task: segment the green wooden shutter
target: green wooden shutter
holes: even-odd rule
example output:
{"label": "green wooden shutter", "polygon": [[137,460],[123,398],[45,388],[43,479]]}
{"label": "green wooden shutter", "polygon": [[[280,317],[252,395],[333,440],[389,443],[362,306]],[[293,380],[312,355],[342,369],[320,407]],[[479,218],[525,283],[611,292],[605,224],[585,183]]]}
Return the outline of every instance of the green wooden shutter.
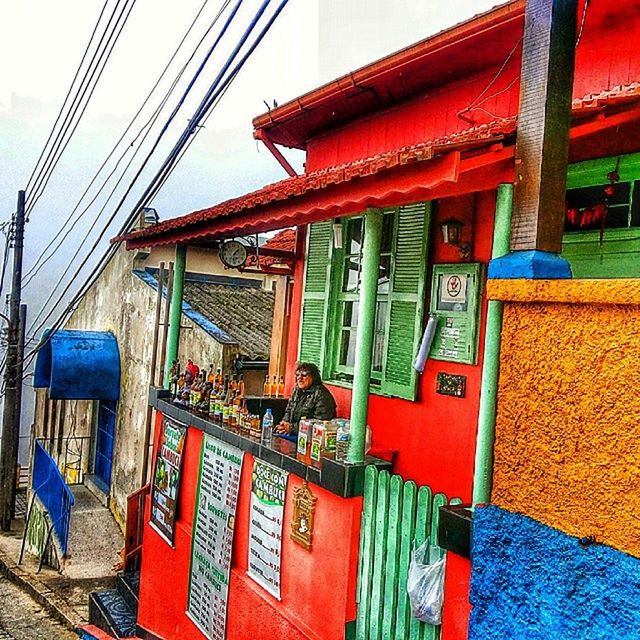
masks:
{"label": "green wooden shutter", "polygon": [[415,400],[416,396],[418,374],[412,366],[421,338],[425,300],[425,280],[427,264],[427,250],[431,209],[431,202],[399,206],[396,227],[393,272],[389,297],[389,312],[387,322],[387,342],[381,390],[384,394]]}
{"label": "green wooden shutter", "polygon": [[316,363],[324,376],[324,366],[329,293],[332,238],[332,221],[325,221],[310,225],[305,270],[299,355],[299,360]]}

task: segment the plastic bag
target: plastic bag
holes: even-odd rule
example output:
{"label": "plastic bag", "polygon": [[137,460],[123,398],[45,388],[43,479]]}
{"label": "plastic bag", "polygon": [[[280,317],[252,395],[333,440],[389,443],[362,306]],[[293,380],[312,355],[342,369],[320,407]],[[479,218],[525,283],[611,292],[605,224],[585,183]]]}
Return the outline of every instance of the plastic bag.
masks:
{"label": "plastic bag", "polygon": [[429,557],[439,558],[442,552],[439,547],[431,548],[429,538],[422,545],[413,551],[412,558],[409,568],[407,579],[407,591],[409,598],[413,617],[423,622],[435,625],[441,624],[441,619],[444,589],[445,557],[435,560],[432,564],[428,564]]}

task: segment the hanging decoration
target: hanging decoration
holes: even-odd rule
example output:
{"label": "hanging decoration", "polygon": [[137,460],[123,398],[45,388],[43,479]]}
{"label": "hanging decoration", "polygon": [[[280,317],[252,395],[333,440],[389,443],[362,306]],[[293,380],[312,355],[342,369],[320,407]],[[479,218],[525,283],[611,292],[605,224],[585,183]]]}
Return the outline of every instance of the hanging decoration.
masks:
{"label": "hanging decoration", "polygon": [[608,205],[610,199],[615,195],[616,189],[615,184],[620,181],[619,169],[620,157],[618,157],[615,168],[607,174],[608,183],[603,187],[603,200],[586,207],[579,208],[567,206],[566,213],[566,221],[573,227],[579,229],[591,229],[595,227],[599,227],[600,233],[600,244],[602,244],[607,215]]}

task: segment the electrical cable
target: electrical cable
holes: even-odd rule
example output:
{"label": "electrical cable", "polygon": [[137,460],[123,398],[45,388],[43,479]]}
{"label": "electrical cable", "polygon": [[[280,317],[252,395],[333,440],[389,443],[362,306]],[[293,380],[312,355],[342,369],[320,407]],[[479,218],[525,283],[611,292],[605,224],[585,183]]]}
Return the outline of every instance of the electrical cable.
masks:
{"label": "electrical cable", "polygon": [[[149,101],[170,67],[209,1],[205,0],[158,78],[129,124],[104,161],[94,176],[60,229],[48,244],[38,258],[36,262],[25,275],[24,288],[28,285],[42,268],[57,252],[63,243],[99,196],[117,170],[124,158],[147,128],[153,127],[166,103],[204,40],[213,28],[231,0],[225,0],[214,18],[171,84],[158,106],[117,160],[113,168],[89,203],[77,217],[75,221],[71,222],[80,205],[104,168],[112,158],[115,152]],[[63,233],[63,237],[51,253],[45,257],[46,253]],[[134,158],[150,131],[149,128],[134,153]],[[123,177],[130,165],[130,162],[123,172]],[[68,231],[64,232],[69,224]]]}
{"label": "electrical cable", "polygon": [[[137,1],[138,0],[125,0],[125,4],[122,11],[118,17],[116,24],[117,34],[114,30],[109,37],[107,44],[98,61],[100,68],[96,67],[93,71],[87,85],[82,93],[69,121],[60,134],[62,138],[58,143],[55,152],[57,156],[50,161],[46,170],[46,178],[40,177],[38,184],[26,209],[26,221],[30,220],[29,216],[45,189],[61,157],[71,140],[87,108],[100,80],[117,42]],[[88,90],[89,93],[74,124],[72,123]],[[122,22],[117,25],[126,10],[127,12]],[[62,140],[67,135],[66,140],[63,145]],[[132,2],[127,11],[127,7],[130,1]],[[66,135],[71,127],[71,132]],[[97,77],[93,80],[97,72]]]}
{"label": "electrical cable", "polygon": [[[83,268],[111,224],[134,185],[158,144],[162,136],[169,126],[166,122],[160,135],[156,140],[152,152],[148,154],[143,163],[142,167],[138,170],[118,205],[106,223],[91,249],[78,268],[77,274]],[[204,60],[199,67],[196,73],[196,77],[202,73],[204,66],[210,57],[223,36],[227,31],[243,0],[238,1],[214,43],[207,53]],[[50,301],[53,295],[79,253],[80,247],[70,261],[63,275],[59,279],[47,300],[41,309],[42,312]],[[195,82],[195,78],[193,78],[170,117],[170,120],[174,118],[177,112],[178,107],[183,104],[188,94]],[[52,308],[55,309],[70,287],[75,277],[75,275],[65,288]],[[44,320],[31,332],[36,333],[42,328],[43,324],[51,316],[51,311]],[[33,322],[35,324],[41,316],[40,312]],[[129,218],[133,219],[134,216],[130,215]],[[266,0],[267,4],[271,0]],[[136,213],[140,209],[136,208]],[[131,223],[128,221],[127,226]]]}
{"label": "electrical cable", "polygon": [[43,148],[28,179],[25,191],[29,189],[31,182],[35,175],[39,164],[53,135],[71,94],[71,92],[86,58],[98,28],[108,4],[109,0],[106,0],[103,6],[81,59],[68,90],[56,119]]}
{"label": "electrical cable", "polygon": [[[137,172],[122,198],[103,228],[93,245],[78,268],[76,275],[77,276],[80,270],[84,267],[111,224],[149,159],[150,155],[148,155],[142,166]],[[49,296],[41,308],[40,312],[33,321],[32,325],[38,321],[47,305],[51,300],[57,289],[73,264],[73,262],[79,254],[84,242],[83,241],[74,254],[68,264],[66,269],[55,285]],[[208,59],[219,42],[222,35],[226,32],[237,12],[243,0],[239,0],[214,44],[208,52],[205,61]],[[75,279],[75,275],[69,282],[52,308],[55,309],[69,289]],[[100,218],[97,215],[88,233],[92,231]],[[187,93],[184,93],[180,100],[181,103],[186,99]],[[198,74],[202,72],[203,64],[201,64],[197,72]],[[36,332],[41,328],[43,323],[36,328],[31,331]],[[193,84],[193,80],[188,87],[189,91]],[[116,186],[117,187],[120,181],[124,176],[124,172]],[[45,322],[51,314],[50,313],[43,322]],[[175,110],[171,117],[175,117]],[[106,202],[102,209],[104,210],[106,206]],[[89,237],[86,235],[85,240]],[[130,216],[132,220],[134,216]]]}
{"label": "electrical cable", "polygon": [[[110,259],[117,249],[118,245],[112,244],[97,265],[93,269],[79,290],[69,303],[48,332],[44,340],[24,358],[31,360],[63,323],[68,315],[101,273],[104,266]],[[206,98],[205,111],[197,110],[200,119],[206,114],[206,110],[217,104],[219,99],[227,89],[230,83],[236,76],[246,61],[264,37],[286,5],[289,0],[283,0],[248,51],[225,81],[220,91],[213,95],[208,92]],[[37,333],[51,315],[70,287],[69,283],[48,315],[33,332]],[[129,215],[122,228],[127,229],[140,209],[136,206]],[[257,21],[259,17],[254,19],[242,39],[244,43]],[[104,227],[101,237],[110,225],[116,213],[114,213]],[[190,122],[188,129],[193,130],[198,123],[195,119]],[[266,0],[259,14],[261,16],[270,0]],[[231,59],[233,59],[241,47],[236,47]],[[80,270],[86,263],[88,255],[79,268]],[[176,156],[172,151],[174,161]]]}

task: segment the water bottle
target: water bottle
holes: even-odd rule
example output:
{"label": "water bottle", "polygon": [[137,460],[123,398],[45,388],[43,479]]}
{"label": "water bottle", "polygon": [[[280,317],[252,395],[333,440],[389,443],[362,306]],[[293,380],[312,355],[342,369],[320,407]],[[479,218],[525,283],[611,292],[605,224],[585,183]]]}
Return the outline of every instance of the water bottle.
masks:
{"label": "water bottle", "polygon": [[262,421],[261,438],[261,443],[264,445],[270,446],[272,441],[272,433],[274,420],[271,408],[267,408]]}
{"label": "water bottle", "polygon": [[336,419],[335,421],[338,425],[336,437],[336,447],[335,460],[341,462],[346,462],[350,436],[350,421],[345,419]]}

